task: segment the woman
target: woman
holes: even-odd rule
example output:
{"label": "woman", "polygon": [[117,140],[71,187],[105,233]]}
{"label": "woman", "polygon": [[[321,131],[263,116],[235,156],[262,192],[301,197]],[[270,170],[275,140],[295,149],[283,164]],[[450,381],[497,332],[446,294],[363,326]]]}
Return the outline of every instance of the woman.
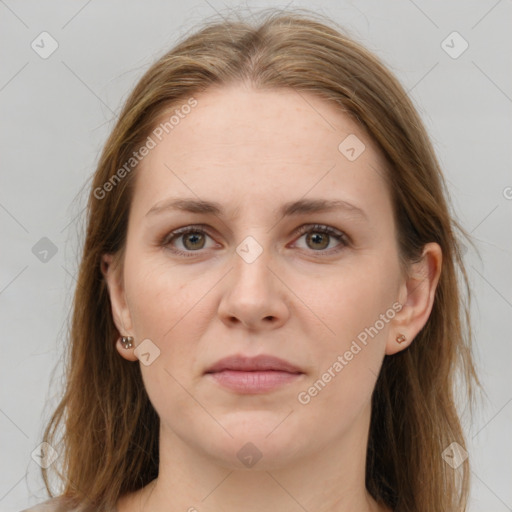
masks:
{"label": "woman", "polygon": [[[465,510],[469,492],[469,463],[455,401],[455,378],[460,376],[471,403],[477,378],[473,366],[468,308],[461,291],[468,283],[455,230],[463,232],[451,217],[443,177],[422,122],[402,86],[375,56],[343,34],[340,28],[312,13],[271,11],[257,27],[240,20],[209,23],[175,47],[148,70],[129,97],[106,144],[94,178],[88,208],[88,227],[75,297],[66,392],[43,437],[61,455],[48,469],[58,469],[65,490],[54,498],[45,468],[42,473],[50,496],[43,510],[136,512],[265,510],[438,512]],[[64,425],[62,445],[57,444],[57,427]]]}

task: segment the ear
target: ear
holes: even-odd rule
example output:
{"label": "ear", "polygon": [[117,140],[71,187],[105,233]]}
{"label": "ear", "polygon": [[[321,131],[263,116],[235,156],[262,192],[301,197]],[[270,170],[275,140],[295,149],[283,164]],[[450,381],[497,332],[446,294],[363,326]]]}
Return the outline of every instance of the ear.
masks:
{"label": "ear", "polygon": [[[133,326],[130,312],[126,298],[122,273],[122,265],[119,265],[112,254],[103,254],[101,262],[101,270],[107,284],[111,305],[113,319],[117,329],[121,336],[133,336]],[[122,357],[128,360],[133,361],[138,360],[134,353],[134,347],[130,349],[124,348],[119,339],[116,342],[116,348]]]}
{"label": "ear", "polygon": [[[399,301],[403,308],[394,316],[386,346],[386,355],[392,355],[408,347],[416,336],[426,323],[430,315],[433,306],[436,288],[439,280],[442,264],[442,251],[440,245],[434,242],[425,244],[420,261],[413,263],[410,271],[400,289],[400,297]],[[398,343],[396,339],[399,335],[405,335],[406,342]]]}

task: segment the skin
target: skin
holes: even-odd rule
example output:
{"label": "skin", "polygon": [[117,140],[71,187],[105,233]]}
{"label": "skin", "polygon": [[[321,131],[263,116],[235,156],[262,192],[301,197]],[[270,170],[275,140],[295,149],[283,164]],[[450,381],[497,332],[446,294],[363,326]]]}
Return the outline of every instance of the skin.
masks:
{"label": "skin", "polygon": [[[254,512],[264,510],[326,512],[383,511],[365,489],[365,459],[371,408],[371,395],[384,357],[406,349],[428,320],[443,259],[438,244],[426,244],[422,260],[403,273],[400,266],[390,195],[383,180],[384,161],[369,137],[348,117],[320,98],[291,90],[259,91],[241,84],[208,90],[195,96],[199,104],[141,161],[130,214],[125,257],[119,266],[110,254],[104,256],[103,271],[109,287],[114,321],[120,333],[134,337],[135,347],[148,338],[161,352],[149,366],[140,363],[135,352],[116,343],[120,356],[140,366],[146,390],[161,420],[159,477],[144,488],[120,498],[117,512],[154,511]],[[292,362],[304,373],[299,379],[271,392],[249,395],[228,390],[202,375],[206,368],[221,358],[236,353],[251,355],[270,354]],[[397,302],[404,306],[307,404],[300,403],[296,397],[319,379],[365,328],[371,326]],[[364,211],[364,217],[346,210],[281,217],[273,211],[283,203],[301,198],[342,199]],[[218,201],[227,210],[223,216],[166,210],[146,215],[156,205],[180,197]],[[332,236],[309,240],[307,234],[294,234],[295,229],[306,224],[329,225],[350,237],[347,246]],[[159,240],[177,228],[199,223],[209,227],[201,239],[179,236],[165,246]],[[337,148],[348,134],[355,134],[367,147],[355,161],[349,161]],[[263,252],[250,264],[235,251],[247,236],[253,236]],[[251,468],[243,466],[236,453],[249,441],[256,446],[263,457]],[[172,253],[171,247],[190,253],[191,258]],[[398,344],[395,338],[403,333],[408,341]]]}

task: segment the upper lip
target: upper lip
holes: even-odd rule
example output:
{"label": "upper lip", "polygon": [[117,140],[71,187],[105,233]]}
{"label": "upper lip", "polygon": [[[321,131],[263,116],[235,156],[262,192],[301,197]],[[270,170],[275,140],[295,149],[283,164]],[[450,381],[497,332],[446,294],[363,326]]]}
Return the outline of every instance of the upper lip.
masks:
{"label": "upper lip", "polygon": [[268,355],[259,355],[254,357],[250,357],[239,354],[235,354],[221,359],[206,370],[205,373],[213,373],[225,370],[248,371],[263,371],[268,370],[283,371],[291,373],[302,373],[300,369],[291,363],[282,359]]}

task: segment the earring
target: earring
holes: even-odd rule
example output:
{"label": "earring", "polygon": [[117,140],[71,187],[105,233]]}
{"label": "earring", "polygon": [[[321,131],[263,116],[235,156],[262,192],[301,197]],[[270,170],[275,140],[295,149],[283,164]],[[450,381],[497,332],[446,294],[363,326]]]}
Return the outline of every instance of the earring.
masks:
{"label": "earring", "polygon": [[133,342],[134,338],[129,336],[122,336],[120,339],[121,343],[123,346],[123,348],[128,349],[132,347],[133,347]]}
{"label": "earring", "polygon": [[396,342],[400,344],[406,341],[406,336],[403,334],[399,333],[399,334],[396,338]]}

